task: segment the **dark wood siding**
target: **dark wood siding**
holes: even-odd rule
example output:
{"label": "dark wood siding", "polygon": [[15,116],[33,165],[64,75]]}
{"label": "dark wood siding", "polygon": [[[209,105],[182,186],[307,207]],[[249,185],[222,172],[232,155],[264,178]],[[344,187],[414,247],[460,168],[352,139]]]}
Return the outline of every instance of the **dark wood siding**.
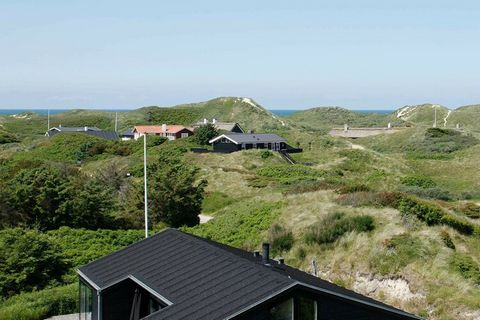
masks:
{"label": "dark wood siding", "polygon": [[214,152],[225,153],[229,153],[240,150],[241,148],[242,147],[233,143],[228,143],[216,142],[213,144],[213,148]]}

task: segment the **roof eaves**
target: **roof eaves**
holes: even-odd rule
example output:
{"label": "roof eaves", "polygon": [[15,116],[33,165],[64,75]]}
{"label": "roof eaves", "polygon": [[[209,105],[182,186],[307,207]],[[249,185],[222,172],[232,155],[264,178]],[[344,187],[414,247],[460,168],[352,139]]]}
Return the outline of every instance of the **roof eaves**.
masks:
{"label": "roof eaves", "polygon": [[305,283],[301,282],[297,282],[298,285],[315,290],[316,291],[327,293],[331,295],[337,296],[348,300],[367,305],[375,308],[382,309],[386,311],[395,313],[400,315],[409,317],[414,319],[423,320],[423,318],[417,316],[400,310],[392,307],[389,307],[371,302],[359,299],[346,295],[330,290],[322,288]]}
{"label": "roof eaves", "polygon": [[225,138],[235,143],[236,144],[238,144],[238,142],[234,140],[230,137],[227,136],[229,135],[223,134],[219,136],[210,140],[209,143],[212,143],[220,139],[221,138]]}

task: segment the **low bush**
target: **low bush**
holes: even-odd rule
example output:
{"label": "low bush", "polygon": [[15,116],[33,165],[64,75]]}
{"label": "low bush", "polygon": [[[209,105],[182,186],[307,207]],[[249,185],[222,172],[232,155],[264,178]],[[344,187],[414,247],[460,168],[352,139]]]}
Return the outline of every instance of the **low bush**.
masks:
{"label": "low bush", "polygon": [[480,219],[480,206],[474,203],[468,202],[467,203],[463,203],[457,206],[456,211],[472,219]]}
{"label": "low bush", "polygon": [[401,178],[401,183],[407,186],[417,187],[424,188],[431,188],[436,187],[436,184],[430,177],[415,175],[411,176],[406,176]]}
{"label": "low bush", "polygon": [[461,220],[458,218],[454,216],[447,214],[445,214],[441,219],[441,223],[442,223],[451,227],[461,233],[467,235],[471,235],[475,232],[475,227],[470,223],[466,221]]}
{"label": "low bush", "polygon": [[268,240],[271,246],[272,254],[274,256],[279,255],[283,252],[289,251],[292,247],[294,243],[294,238],[292,232],[287,230],[280,225],[275,223],[272,226],[269,231]]}
{"label": "low bush", "polygon": [[455,197],[448,191],[444,189],[438,187],[424,188],[416,186],[406,186],[399,189],[403,192],[412,194],[422,198],[435,199],[446,201],[449,201],[454,200]]}
{"label": "low bush", "polygon": [[429,246],[425,244],[417,237],[415,237],[407,233],[393,236],[392,238],[386,239],[383,243],[383,249],[379,252],[375,252],[369,261],[372,268],[384,275],[389,274],[393,274],[398,272],[411,263],[420,258],[426,259],[430,254]]}
{"label": "low bush", "polygon": [[272,152],[268,150],[265,150],[260,153],[262,159],[266,159],[272,157],[273,155],[273,153]]}
{"label": "low bush", "polygon": [[472,280],[476,285],[480,285],[480,268],[478,263],[474,261],[472,257],[465,254],[459,253],[455,253],[452,257],[450,263],[454,270],[461,274],[464,278],[468,280]]}
{"label": "low bush", "polygon": [[358,192],[368,192],[372,190],[367,186],[363,184],[349,184],[341,187],[337,190],[338,193],[343,194]]}
{"label": "low bush", "polygon": [[374,219],[370,216],[348,216],[340,212],[335,212],[328,215],[310,227],[305,234],[305,239],[307,243],[328,244],[334,242],[346,233],[354,231],[359,232],[367,232],[374,229]]}
{"label": "low bush", "polygon": [[63,314],[69,314],[78,312],[78,284],[74,283],[66,286],[46,289],[39,291],[19,294],[5,301],[0,304],[0,319],[5,320],[42,320],[52,316]]}
{"label": "low bush", "polygon": [[441,238],[444,244],[449,248],[454,249],[456,248],[450,235],[446,230],[441,230],[440,235]]}
{"label": "low bush", "polygon": [[399,203],[398,209],[402,215],[413,215],[422,221],[423,221],[430,225],[440,224],[444,213],[441,209],[429,203],[416,199],[409,197],[404,197]]}

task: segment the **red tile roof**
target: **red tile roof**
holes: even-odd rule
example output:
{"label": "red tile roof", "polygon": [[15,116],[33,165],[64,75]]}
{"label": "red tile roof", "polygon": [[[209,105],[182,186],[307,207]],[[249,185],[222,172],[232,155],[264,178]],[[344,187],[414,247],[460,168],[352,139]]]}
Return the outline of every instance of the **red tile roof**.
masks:
{"label": "red tile roof", "polygon": [[134,130],[133,131],[135,132],[151,134],[168,133],[177,133],[185,129],[189,130],[193,132],[193,128],[188,128],[184,126],[180,125],[166,125],[166,131],[163,131],[162,126],[163,125],[143,125],[139,126],[135,126]]}

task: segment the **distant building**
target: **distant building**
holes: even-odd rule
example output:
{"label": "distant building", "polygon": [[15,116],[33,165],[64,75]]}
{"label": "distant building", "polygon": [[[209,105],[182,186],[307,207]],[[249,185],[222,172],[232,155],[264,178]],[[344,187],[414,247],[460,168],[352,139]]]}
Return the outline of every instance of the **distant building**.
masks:
{"label": "distant building", "polygon": [[240,133],[244,133],[244,131],[238,123],[234,122],[221,122],[214,118],[213,118],[211,122],[209,122],[206,118],[202,121],[198,122],[194,124],[194,127],[199,127],[203,125],[205,125],[209,123],[215,126],[216,129],[222,131],[233,132]]}
{"label": "distant building", "polygon": [[124,141],[133,140],[134,138],[134,136],[133,129],[129,129],[120,134],[120,137],[123,142]]}
{"label": "distant building", "polygon": [[269,245],[264,243],[261,252],[249,252],[173,229],[167,229],[148,238],[77,269],[80,281],[79,292],[80,320],[228,320],[353,320],[370,319],[393,320],[421,320],[421,318],[286,265],[283,259],[274,260],[270,258]]}
{"label": "distant building", "polygon": [[171,140],[175,140],[181,138],[185,138],[193,135],[193,129],[180,125],[169,125],[164,124],[160,125],[147,125],[135,126],[133,130],[134,138],[136,140],[141,137],[145,135],[152,135],[165,137]]}
{"label": "distant building", "polygon": [[118,134],[114,131],[104,131],[96,127],[91,127],[87,126],[81,127],[65,127],[61,126],[53,127],[48,130],[45,135],[51,137],[60,133],[81,133],[109,140],[119,140]]}
{"label": "distant building", "polygon": [[256,149],[268,149],[274,151],[287,150],[287,145],[285,139],[275,134],[240,133],[225,133],[209,141],[213,146],[213,152],[227,153],[241,150]]}

